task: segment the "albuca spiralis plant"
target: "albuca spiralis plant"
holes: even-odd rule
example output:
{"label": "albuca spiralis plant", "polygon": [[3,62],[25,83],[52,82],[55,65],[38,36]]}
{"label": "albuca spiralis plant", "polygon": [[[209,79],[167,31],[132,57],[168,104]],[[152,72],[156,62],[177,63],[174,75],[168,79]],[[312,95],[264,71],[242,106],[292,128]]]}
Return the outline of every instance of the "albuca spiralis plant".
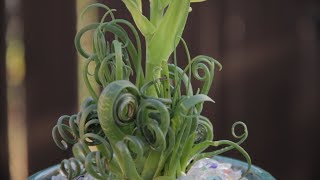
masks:
{"label": "albuca spiralis plant", "polygon": [[[53,138],[58,147],[65,150],[71,145],[74,157],[61,162],[61,172],[66,175],[68,179],[73,179],[82,174],[87,173],[97,179],[146,179],[175,179],[187,172],[191,165],[201,158],[214,156],[235,148],[243,155],[248,163],[247,174],[251,165],[250,157],[244,149],[239,146],[247,137],[248,133],[246,125],[241,122],[236,122],[232,127],[232,134],[239,142],[234,142],[227,140],[213,140],[213,126],[207,117],[200,115],[205,101],[214,102],[207,94],[213,81],[215,67],[221,68],[220,63],[212,58],[201,54],[191,60],[186,43],[181,37],[185,26],[188,15],[191,10],[190,3],[203,1],[201,0],[150,0],[150,18],[145,17],[142,13],[142,5],[141,0],[122,0],[133,17],[136,26],[144,37],[146,46],[145,50],[146,58],[142,57],[142,51],[139,33],[131,23],[123,19],[115,19],[114,10],[102,4],[93,4],[84,9],[83,14],[89,9],[95,7],[104,8],[106,12],[100,22],[90,24],[80,29],[75,38],[75,46],[80,55],[86,59],[85,66],[82,72],[84,81],[91,96],[84,101],[78,113],[70,116],[61,116],[52,131]],[[183,69],[177,66],[176,46],[180,43],[185,47],[187,66]],[[87,31],[93,31],[92,40],[92,52],[88,52],[82,47],[81,38]],[[192,86],[191,77],[202,82],[202,87],[195,92]],[[217,150],[210,152],[203,152],[208,146],[215,146]],[[241,135],[235,133],[236,126],[244,131]],[[95,90],[92,83],[98,84],[102,91]],[[89,72],[89,66],[92,62],[95,67],[93,72]],[[143,59],[145,60],[145,72],[142,68]],[[89,81],[89,76],[93,76],[95,81]],[[106,40],[107,36],[111,38],[112,42]],[[171,56],[174,63],[168,62]]]}

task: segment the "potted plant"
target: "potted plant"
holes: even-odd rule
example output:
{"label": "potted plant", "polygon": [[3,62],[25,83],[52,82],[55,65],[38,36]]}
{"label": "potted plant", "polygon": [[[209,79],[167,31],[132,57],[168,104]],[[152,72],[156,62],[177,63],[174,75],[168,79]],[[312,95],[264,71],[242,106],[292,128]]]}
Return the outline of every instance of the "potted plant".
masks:
{"label": "potted plant", "polygon": [[[212,157],[225,162],[229,162],[243,170],[242,177],[258,177],[263,172],[266,177],[273,179],[268,173],[252,165],[249,154],[239,145],[248,137],[247,126],[242,122],[236,122],[232,127],[232,135],[239,140],[235,142],[227,140],[213,140],[213,127],[209,119],[201,115],[204,101],[213,102],[211,98],[207,96],[213,81],[215,68],[222,69],[221,64],[213,58],[203,55],[191,58],[188,50],[187,43],[181,38],[190,10],[190,3],[204,1],[202,0],[150,0],[150,18],[143,16],[141,0],[122,0],[131,14],[138,30],[127,20],[114,18],[114,10],[102,4],[93,4],[84,9],[83,14],[89,9],[95,7],[104,8],[106,12],[100,22],[87,25],[78,32],[75,38],[75,46],[80,55],[86,59],[85,66],[82,72],[84,81],[91,96],[84,101],[78,113],[70,116],[61,116],[52,131],[53,138],[58,147],[64,150],[71,146],[74,157],[62,161],[60,165],[55,166],[29,177],[29,179],[45,179],[57,174],[58,170],[69,179],[74,179],[84,174],[88,174],[92,177],[98,179],[175,179],[185,176],[189,169],[201,159],[208,157]],[[235,149],[243,155],[248,163],[216,156],[231,149]],[[176,48],[179,43],[184,46],[188,64],[185,68],[178,67],[178,60],[176,54]],[[88,52],[82,47],[81,38],[87,31],[93,31],[92,42],[92,52]],[[202,87],[195,90],[191,82],[192,78],[202,81]],[[144,59],[139,32],[143,35],[146,46]],[[93,82],[89,81],[89,76],[93,76],[96,84],[100,86],[101,91],[93,88]],[[210,145],[219,148],[212,152],[204,152]],[[235,133],[235,128],[242,128],[244,132],[239,135]],[[89,64],[94,64],[94,72],[89,72]],[[108,35],[113,41],[105,40]],[[144,60],[145,70],[141,67]]]}

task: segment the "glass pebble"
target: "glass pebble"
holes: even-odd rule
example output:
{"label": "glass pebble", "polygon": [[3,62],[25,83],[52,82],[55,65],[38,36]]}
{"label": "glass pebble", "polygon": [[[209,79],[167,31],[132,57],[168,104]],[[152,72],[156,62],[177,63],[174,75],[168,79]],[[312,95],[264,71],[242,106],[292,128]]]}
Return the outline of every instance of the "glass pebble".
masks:
{"label": "glass pebble", "polygon": [[210,168],[215,169],[216,169],[218,165],[216,163],[212,163],[210,166]]}
{"label": "glass pebble", "polygon": [[[213,159],[208,158],[204,158],[196,162],[190,169],[187,173],[186,175],[179,177],[179,180],[238,180],[240,179],[242,174],[241,170],[232,169],[232,164],[228,163],[219,162]],[[243,180],[248,180],[245,178],[243,178]]]}

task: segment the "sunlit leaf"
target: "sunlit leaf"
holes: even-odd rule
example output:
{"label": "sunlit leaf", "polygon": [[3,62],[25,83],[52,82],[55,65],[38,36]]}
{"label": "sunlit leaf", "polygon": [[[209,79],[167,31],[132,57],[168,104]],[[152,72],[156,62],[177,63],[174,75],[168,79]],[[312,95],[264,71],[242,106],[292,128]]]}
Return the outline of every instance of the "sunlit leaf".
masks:
{"label": "sunlit leaf", "polygon": [[163,60],[167,61],[169,56],[174,50],[177,38],[181,35],[184,29],[187,19],[190,2],[189,0],[174,0],[169,6],[159,26],[153,36],[150,42],[149,47],[149,52],[152,57],[151,58],[152,63],[160,65]]}
{"label": "sunlit leaf", "polygon": [[123,0],[123,1],[130,12],[137,26],[143,35],[146,36],[153,34],[155,32],[155,28],[153,24],[145,17],[139,9],[139,8],[135,2],[131,0]]}

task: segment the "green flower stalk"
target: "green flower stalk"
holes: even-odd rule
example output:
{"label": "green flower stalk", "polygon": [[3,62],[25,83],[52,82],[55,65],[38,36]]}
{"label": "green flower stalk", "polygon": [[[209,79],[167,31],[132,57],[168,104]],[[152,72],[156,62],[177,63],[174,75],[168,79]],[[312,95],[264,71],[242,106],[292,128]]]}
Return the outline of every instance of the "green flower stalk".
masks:
{"label": "green flower stalk", "polygon": [[[100,22],[90,24],[80,29],[75,38],[75,45],[77,50],[86,60],[85,66],[83,70],[83,78],[91,96],[84,101],[78,113],[71,116],[61,116],[52,131],[53,138],[58,147],[65,150],[71,145],[74,157],[61,162],[61,172],[69,179],[73,179],[82,174],[87,173],[97,179],[140,179],[149,180],[153,179],[166,180],[176,179],[187,172],[191,165],[196,161],[202,158],[215,156],[235,148],[244,156],[248,163],[248,169],[244,175],[249,172],[251,160],[247,152],[239,146],[247,139],[248,133],[246,125],[241,122],[236,122],[232,128],[232,135],[239,141],[235,142],[227,140],[213,140],[213,126],[209,119],[201,115],[204,102],[215,102],[207,95],[213,82],[216,65],[221,71],[222,65],[213,58],[200,54],[192,59],[188,50],[187,43],[183,40],[182,35],[190,9],[190,3],[203,1],[201,0],[150,0],[150,18],[145,17],[142,13],[142,5],[141,0],[122,0],[130,12],[138,29],[143,36],[146,44],[146,58],[142,57],[141,41],[138,32],[130,22],[122,19],[115,19],[114,10],[102,4],[92,4],[85,9],[82,15],[91,8],[95,7],[104,8],[106,12]],[[183,44],[189,65],[183,68],[177,66],[176,48],[178,44]],[[87,31],[94,31],[92,38],[92,52],[88,52],[82,47],[81,38]],[[192,78],[202,82],[202,86],[195,92],[191,82]],[[93,82],[101,87],[102,91],[97,93],[92,87]],[[243,128],[243,134],[239,135],[235,133],[235,128],[239,126]],[[214,152],[202,152],[210,146],[217,147]],[[92,62],[95,66],[94,72],[88,73],[88,67]],[[142,69],[142,62],[144,58],[146,66],[145,72]],[[105,40],[108,35],[114,39],[110,42]],[[173,55],[174,64],[168,61]],[[89,76],[93,76],[95,81],[89,81]],[[125,29],[130,29],[132,37]]]}

